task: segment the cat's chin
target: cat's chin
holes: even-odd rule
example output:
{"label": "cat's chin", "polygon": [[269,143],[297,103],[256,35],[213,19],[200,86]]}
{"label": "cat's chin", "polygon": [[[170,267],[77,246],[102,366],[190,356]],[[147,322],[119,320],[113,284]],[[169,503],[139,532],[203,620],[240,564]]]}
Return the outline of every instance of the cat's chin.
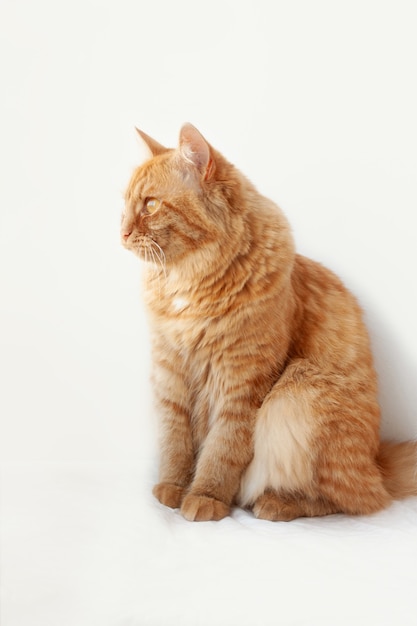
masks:
{"label": "cat's chin", "polygon": [[148,248],[142,245],[136,241],[124,240],[122,243],[124,248],[135,255],[139,259],[147,263],[156,265]]}

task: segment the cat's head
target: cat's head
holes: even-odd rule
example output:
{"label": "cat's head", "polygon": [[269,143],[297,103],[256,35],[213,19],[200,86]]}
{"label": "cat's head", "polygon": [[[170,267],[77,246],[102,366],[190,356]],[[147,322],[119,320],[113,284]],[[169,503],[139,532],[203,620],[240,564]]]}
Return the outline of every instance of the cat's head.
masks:
{"label": "cat's head", "polygon": [[141,140],[145,145],[150,157],[134,171],[125,194],[125,210],[122,218],[121,237],[123,245],[145,261],[172,266],[193,259],[200,264],[212,257],[213,248],[219,249],[238,235],[242,225],[243,214],[236,216],[234,208],[241,178],[235,168],[210,146],[197,129],[190,124],[185,124],[180,131],[179,144],[176,149],[167,149],[141,131],[137,131]]}

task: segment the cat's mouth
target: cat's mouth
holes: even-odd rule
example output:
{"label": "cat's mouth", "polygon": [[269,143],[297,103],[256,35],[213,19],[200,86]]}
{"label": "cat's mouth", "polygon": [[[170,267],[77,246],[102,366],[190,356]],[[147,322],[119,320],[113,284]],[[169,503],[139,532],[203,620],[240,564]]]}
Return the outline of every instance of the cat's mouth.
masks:
{"label": "cat's mouth", "polygon": [[142,260],[146,262],[165,269],[166,261],[165,254],[161,247],[149,236],[135,236],[131,234],[128,238],[124,238],[123,243],[124,247],[132,252]]}

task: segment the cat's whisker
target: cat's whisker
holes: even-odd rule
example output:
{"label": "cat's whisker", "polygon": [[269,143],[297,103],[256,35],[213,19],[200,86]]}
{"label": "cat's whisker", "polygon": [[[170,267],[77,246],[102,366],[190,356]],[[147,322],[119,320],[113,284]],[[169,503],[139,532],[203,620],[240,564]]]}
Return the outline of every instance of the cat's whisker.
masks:
{"label": "cat's whisker", "polygon": [[154,251],[159,261],[164,274],[165,279],[167,278],[166,269],[166,257],[164,252],[162,248],[156,242],[152,240],[152,245],[156,247],[156,251],[155,249]]}
{"label": "cat's whisker", "polygon": [[162,265],[161,261],[156,251],[153,247],[152,244],[149,248],[149,251],[152,259],[152,263],[153,263],[155,267],[154,270],[157,280],[158,284],[158,291],[160,297],[161,295],[161,285],[159,265]]}
{"label": "cat's whisker", "polygon": [[159,273],[159,267],[160,263],[159,258],[158,258],[152,245],[148,248],[149,251],[153,266],[155,266],[153,268],[154,272]]}

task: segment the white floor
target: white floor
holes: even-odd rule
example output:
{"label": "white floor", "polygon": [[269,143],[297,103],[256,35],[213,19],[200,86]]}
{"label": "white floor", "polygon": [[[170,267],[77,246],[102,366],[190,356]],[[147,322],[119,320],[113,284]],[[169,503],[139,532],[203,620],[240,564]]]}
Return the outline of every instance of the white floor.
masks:
{"label": "white floor", "polygon": [[176,512],[160,506],[150,494],[153,470],[151,460],[144,459],[137,464],[102,464],[6,465],[2,467],[1,502],[2,525],[1,626],[266,626],[270,625],[341,626],[415,626],[417,622],[417,499],[395,504],[388,510],[374,516],[354,519],[342,516],[332,516],[320,519],[302,519],[289,523],[271,523],[256,520],[246,512],[235,510],[232,516],[218,523],[188,523]]}

